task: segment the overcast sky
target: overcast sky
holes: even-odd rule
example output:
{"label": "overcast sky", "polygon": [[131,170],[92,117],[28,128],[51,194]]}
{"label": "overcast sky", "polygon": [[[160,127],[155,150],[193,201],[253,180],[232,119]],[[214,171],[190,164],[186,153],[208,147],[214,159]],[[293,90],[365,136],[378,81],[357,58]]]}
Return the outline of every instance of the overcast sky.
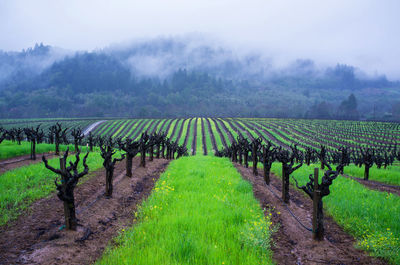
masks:
{"label": "overcast sky", "polygon": [[400,0],[249,0],[245,1],[227,0],[203,0],[199,1],[181,0],[142,0],[138,1],[72,0],[0,0],[0,50],[20,50],[41,42],[49,45],[76,50],[91,50],[126,41],[161,36],[172,36],[190,33],[204,33],[240,49],[252,51],[259,50],[283,63],[296,58],[311,58],[322,64],[347,63],[361,68],[371,73],[385,74],[390,78],[400,78]]}

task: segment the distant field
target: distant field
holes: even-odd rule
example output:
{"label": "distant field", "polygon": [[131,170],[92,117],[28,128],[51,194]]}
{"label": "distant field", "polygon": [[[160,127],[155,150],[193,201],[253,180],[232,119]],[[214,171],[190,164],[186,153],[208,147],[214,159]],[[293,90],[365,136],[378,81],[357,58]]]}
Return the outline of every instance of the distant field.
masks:
{"label": "distant field", "polygon": [[[183,119],[109,119],[94,128],[92,134],[97,135],[137,139],[142,132],[146,131],[150,133],[164,131],[170,139],[187,146],[190,154],[203,154],[212,155],[216,150],[227,146],[240,135],[250,140],[254,138],[261,138],[263,142],[270,141],[285,148],[296,143],[301,150],[310,147],[318,150],[321,144],[325,145],[331,150],[335,150],[342,146],[348,146],[352,148],[364,147],[387,148],[396,144],[400,144],[400,123],[346,121],[308,120],[283,119],[255,118],[189,118]],[[80,127],[85,128],[102,119],[91,118],[89,119],[36,119],[14,120],[0,120],[0,127],[7,129],[15,127],[34,127],[40,124],[45,132],[58,120],[64,127],[73,128]]]}
{"label": "distant field", "polygon": [[21,128],[32,127],[36,128],[39,124],[43,130],[46,134],[48,132],[49,128],[57,122],[62,124],[63,128],[75,128],[79,127],[81,128],[85,128],[98,121],[103,120],[103,119],[90,118],[80,119],[74,119],[62,118],[58,119],[48,118],[46,119],[8,119],[0,120],[0,128],[8,129],[15,128]]}

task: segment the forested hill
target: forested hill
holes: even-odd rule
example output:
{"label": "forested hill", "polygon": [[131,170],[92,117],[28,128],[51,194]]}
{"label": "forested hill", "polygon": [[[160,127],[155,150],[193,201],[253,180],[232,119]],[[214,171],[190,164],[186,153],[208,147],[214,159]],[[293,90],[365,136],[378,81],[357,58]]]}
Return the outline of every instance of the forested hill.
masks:
{"label": "forested hill", "polygon": [[165,40],[156,40],[123,47],[117,47],[91,52],[70,52],[42,45],[20,52],[0,52],[0,118],[57,117],[179,117],[187,116],[278,117],[333,118],[355,119],[371,117],[393,119],[400,117],[400,86],[399,82],[388,81],[384,76],[369,77],[353,67],[341,64],[321,70],[310,60],[297,60],[285,68],[274,69],[267,60],[255,55],[239,57],[228,51],[221,48],[213,48],[203,45],[193,46],[181,41]]}

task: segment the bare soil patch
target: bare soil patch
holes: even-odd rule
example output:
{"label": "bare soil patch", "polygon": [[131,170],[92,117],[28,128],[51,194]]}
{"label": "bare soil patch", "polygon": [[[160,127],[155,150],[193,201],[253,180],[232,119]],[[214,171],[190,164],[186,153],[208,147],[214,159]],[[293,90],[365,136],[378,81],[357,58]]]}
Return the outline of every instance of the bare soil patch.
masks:
{"label": "bare soil patch", "polygon": [[37,201],[30,209],[29,213],[21,216],[14,222],[7,226],[0,227],[0,264],[90,264],[100,257],[109,242],[119,231],[132,225],[134,212],[138,204],[150,194],[155,182],[167,166],[169,161],[164,159],[155,159],[147,164],[146,168],[138,167],[141,157],[135,157],[134,161],[133,178],[125,177],[125,160],[117,165],[114,172],[114,188],[113,197],[109,199],[104,197],[105,181],[105,170],[99,170],[92,173],[92,177],[83,184],[78,186],[75,191],[77,216],[79,223],[78,231],[67,231],[62,228],[64,223],[63,216],[63,205],[56,195]]}
{"label": "bare soil patch", "polygon": [[371,180],[366,180],[359,178],[346,175],[342,174],[344,175],[340,175],[347,178],[350,178],[358,182],[366,187],[370,189],[379,191],[384,192],[392,193],[397,195],[400,196],[400,186],[386,184]]}
{"label": "bare soil patch", "polygon": [[[37,163],[42,162],[41,158],[43,154],[36,154],[36,160],[31,160],[30,158],[30,154],[26,155],[11,158],[2,160],[0,162],[0,175],[10,170],[24,166]],[[44,153],[46,157],[46,158],[50,159],[55,157],[54,152],[50,152],[48,153]]]}
{"label": "bare soil patch", "polygon": [[[237,163],[235,166],[245,179],[252,183],[254,195],[259,201],[262,208],[265,209],[265,214],[272,213],[272,221],[274,225],[279,225],[279,229],[273,236],[273,258],[280,264],[349,264],[388,264],[384,260],[368,256],[368,254],[354,247],[356,242],[354,238],[348,234],[329,216],[325,215],[324,223],[325,231],[325,236],[324,241],[319,242],[312,240],[312,233],[301,226],[293,217],[286,208],[286,207],[268,188],[261,176],[254,176],[250,168],[245,168]],[[312,217],[312,201],[298,190],[296,190],[291,186],[290,194],[291,198],[291,203],[288,207],[300,221],[311,229]],[[271,174],[271,185],[269,186],[276,195],[281,196],[281,191],[282,181],[276,176]]]}

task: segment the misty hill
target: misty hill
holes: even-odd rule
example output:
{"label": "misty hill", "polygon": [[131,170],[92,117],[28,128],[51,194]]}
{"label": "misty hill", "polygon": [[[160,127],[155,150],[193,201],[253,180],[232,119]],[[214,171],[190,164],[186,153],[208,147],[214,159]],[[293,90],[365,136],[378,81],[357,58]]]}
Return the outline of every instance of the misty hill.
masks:
{"label": "misty hill", "polygon": [[357,110],[363,118],[374,116],[382,118],[385,113],[396,111],[397,104],[396,99],[400,98],[400,83],[387,80],[385,76],[368,76],[359,69],[343,64],[325,68],[319,67],[311,60],[297,60],[283,67],[275,67],[272,59],[256,54],[238,53],[223,47],[191,39],[160,39],[124,45],[114,46],[91,52],[72,52],[42,45],[20,52],[0,52],[0,118],[39,117],[71,117],[94,116],[145,117],[212,116],[336,118],[344,113],[342,107],[350,95],[354,93]]}

